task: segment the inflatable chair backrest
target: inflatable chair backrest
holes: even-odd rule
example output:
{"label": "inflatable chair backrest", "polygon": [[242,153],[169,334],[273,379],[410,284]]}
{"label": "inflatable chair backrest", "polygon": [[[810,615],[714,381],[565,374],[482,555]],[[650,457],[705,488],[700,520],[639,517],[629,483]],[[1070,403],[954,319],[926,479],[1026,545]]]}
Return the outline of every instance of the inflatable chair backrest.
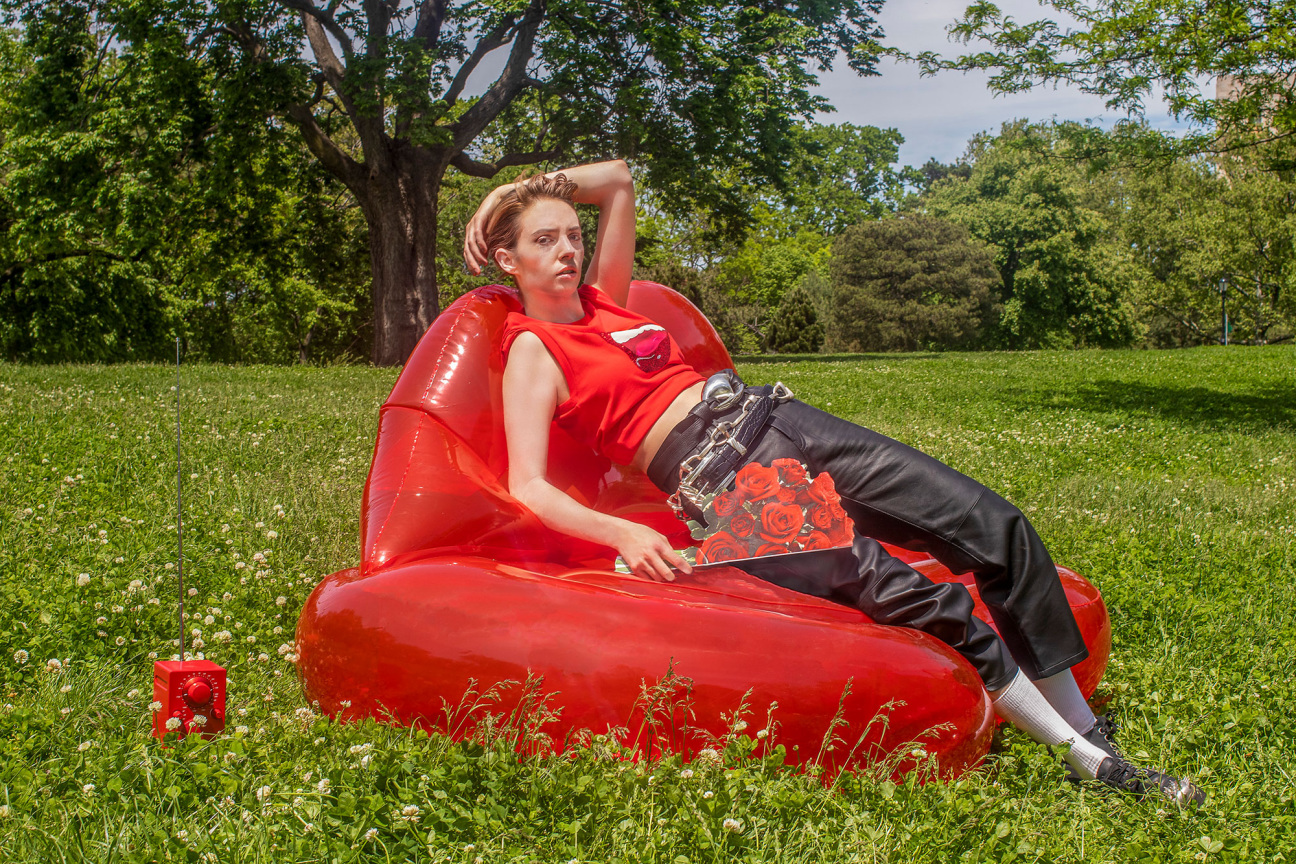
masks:
{"label": "inflatable chair backrest", "polygon": [[[503,359],[499,350],[503,323],[509,311],[522,311],[516,290],[495,284],[464,294],[439,316],[415,348],[382,409],[374,456],[362,503],[362,570],[368,571],[435,552],[463,552],[531,566],[610,566],[615,551],[548,530],[507,491],[507,451],[502,418]],[[665,504],[664,497],[638,470],[615,466],[553,425],[550,431],[549,479],[585,505],[654,526],[682,546],[689,537]],[[731,358],[708,321],[686,298],[669,288],[650,282],[633,282],[627,307],[664,326],[679,345],[686,360],[704,375],[732,366]]]}

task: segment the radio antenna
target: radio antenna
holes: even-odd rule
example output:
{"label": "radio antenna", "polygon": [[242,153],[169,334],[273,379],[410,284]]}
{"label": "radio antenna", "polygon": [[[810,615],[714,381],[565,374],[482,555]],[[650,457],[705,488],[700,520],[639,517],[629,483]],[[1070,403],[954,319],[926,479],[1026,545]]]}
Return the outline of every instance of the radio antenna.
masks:
{"label": "radio antenna", "polygon": [[179,659],[184,662],[185,623],[183,569],[182,478],[181,469],[181,414],[180,391],[180,336],[175,338],[176,350],[176,434],[177,482],[177,535],[178,549],[177,566],[179,589],[179,646],[180,650]]}

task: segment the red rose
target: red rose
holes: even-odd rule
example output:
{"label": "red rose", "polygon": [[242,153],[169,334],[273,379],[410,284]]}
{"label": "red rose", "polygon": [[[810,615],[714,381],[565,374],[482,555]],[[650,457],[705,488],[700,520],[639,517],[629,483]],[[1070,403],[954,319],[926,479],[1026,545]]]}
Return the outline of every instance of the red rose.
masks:
{"label": "red rose", "polygon": [[730,532],[736,536],[745,538],[751,536],[755,529],[756,525],[755,517],[744,510],[733,516],[729,523],[728,528]]}
{"label": "red rose", "polygon": [[843,546],[853,544],[854,534],[854,526],[851,519],[847,518],[844,521],[834,523],[832,530],[828,533],[833,546]]}
{"label": "red rose", "polygon": [[758,463],[749,463],[741,468],[737,473],[735,481],[735,490],[741,501],[758,501],[776,495],[779,487],[777,469],[763,466]]}
{"label": "red rose", "polygon": [[785,554],[791,551],[787,546],[774,543],[765,543],[757,548],[754,553],[754,557],[762,557],[770,555]]}
{"label": "red rose", "polygon": [[706,539],[699,550],[698,557],[699,563],[712,563],[732,560],[748,557],[748,550],[746,544],[740,541],[727,531],[720,531]]}
{"label": "red rose", "polygon": [[804,523],[804,515],[800,507],[795,505],[770,502],[764,505],[761,512],[760,538],[770,543],[785,544],[794,538],[800,531]]}
{"label": "red rose", "polygon": [[779,503],[788,504],[795,503],[797,498],[797,491],[784,485],[776,492],[776,498]]}
{"label": "red rose", "polygon": [[727,491],[719,494],[713,499],[712,507],[716,515],[721,518],[726,518],[732,515],[740,509],[742,502],[738,495],[734,492]]}
{"label": "red rose", "polygon": [[838,499],[834,482],[828,472],[822,472],[810,484],[809,492],[811,499],[818,503],[827,504]]}
{"label": "red rose", "polygon": [[794,486],[806,482],[807,478],[805,466],[796,459],[788,458],[773,459],[771,467],[779,469],[781,482],[786,486]]}
{"label": "red rose", "polygon": [[846,512],[840,503],[840,499],[829,501],[828,508],[834,520],[843,520],[847,518]]}
{"label": "red rose", "polygon": [[832,526],[834,519],[831,511],[829,507],[821,504],[814,504],[809,508],[810,522],[816,528],[823,531],[828,531]]}
{"label": "red rose", "polygon": [[816,530],[803,537],[801,540],[802,549],[807,551],[811,550],[832,548],[835,544],[831,540],[828,535],[821,531]]}

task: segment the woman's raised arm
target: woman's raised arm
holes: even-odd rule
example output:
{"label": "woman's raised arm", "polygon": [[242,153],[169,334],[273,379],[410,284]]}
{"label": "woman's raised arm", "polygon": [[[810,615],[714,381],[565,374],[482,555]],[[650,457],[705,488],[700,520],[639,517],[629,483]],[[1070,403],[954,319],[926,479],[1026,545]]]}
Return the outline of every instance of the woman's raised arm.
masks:
{"label": "woman's raised arm", "polygon": [[[586,271],[584,281],[600,289],[619,305],[625,306],[632,272],[635,243],[635,196],[633,179],[626,163],[621,159],[566,168],[546,174],[551,177],[561,173],[578,186],[574,199],[578,203],[593,204],[599,208],[599,220],[594,251]],[[485,225],[500,196],[512,184],[505,184],[488,194],[466,227],[464,247],[465,262],[472,273],[479,274],[487,261]]]}

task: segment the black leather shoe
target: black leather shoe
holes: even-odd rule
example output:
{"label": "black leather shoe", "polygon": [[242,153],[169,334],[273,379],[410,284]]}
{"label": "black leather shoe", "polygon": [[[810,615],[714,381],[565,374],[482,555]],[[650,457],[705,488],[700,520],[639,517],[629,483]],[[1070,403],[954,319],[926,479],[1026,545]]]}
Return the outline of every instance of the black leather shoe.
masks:
{"label": "black leather shoe", "polygon": [[1141,797],[1158,793],[1182,806],[1190,804],[1200,806],[1205,803],[1206,793],[1186,778],[1179,778],[1150,769],[1137,767],[1119,757],[1109,757],[1102,762],[1097,773],[1096,781],[1115,790],[1131,793]]}
{"label": "black leather shoe", "polygon": [[[1105,715],[1097,715],[1093,727],[1081,736],[1088,742],[1116,759],[1123,760],[1124,756],[1114,743],[1113,737],[1118,728],[1117,724]],[[1072,782],[1079,782],[1082,778],[1071,766],[1067,765],[1066,770],[1066,779]]]}

